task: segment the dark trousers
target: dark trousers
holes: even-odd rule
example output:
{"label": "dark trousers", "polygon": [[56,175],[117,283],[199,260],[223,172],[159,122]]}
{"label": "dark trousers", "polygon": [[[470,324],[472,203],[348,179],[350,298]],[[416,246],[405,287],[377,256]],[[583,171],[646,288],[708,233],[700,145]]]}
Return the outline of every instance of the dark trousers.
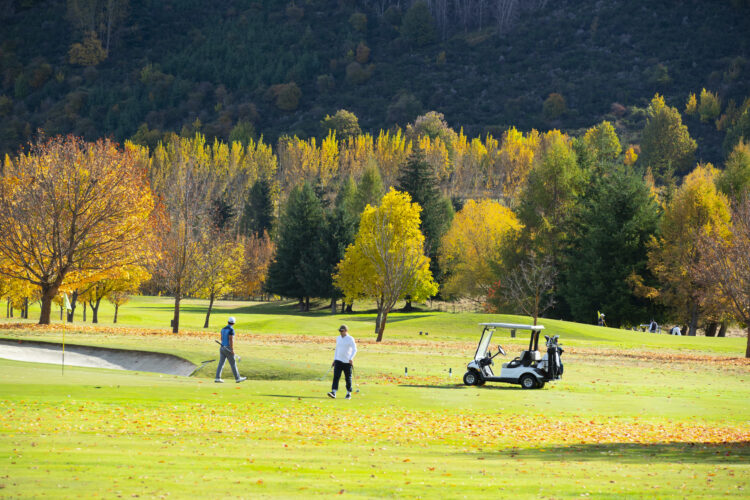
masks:
{"label": "dark trousers", "polygon": [[334,363],[332,390],[334,391],[338,390],[339,382],[342,371],[344,372],[346,384],[347,392],[352,392],[352,366],[351,364],[336,360]]}

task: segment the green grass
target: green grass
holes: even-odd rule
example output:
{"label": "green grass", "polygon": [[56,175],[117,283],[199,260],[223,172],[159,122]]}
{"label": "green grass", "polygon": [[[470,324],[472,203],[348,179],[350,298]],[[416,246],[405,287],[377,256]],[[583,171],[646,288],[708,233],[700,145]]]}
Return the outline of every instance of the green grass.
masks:
{"label": "green grass", "polygon": [[[215,325],[228,314],[237,315],[240,370],[251,379],[242,384],[212,384],[214,362],[191,378],[66,366],[64,376],[59,366],[0,360],[0,498],[142,497],[281,498],[342,494],[360,497],[459,498],[475,496],[537,498],[581,497],[628,498],[746,497],[750,472],[749,364],[728,360],[742,351],[744,339],[675,338],[545,321],[573,349],[564,354],[565,378],[536,392],[496,383],[480,388],[461,386],[459,378],[472,354],[480,321],[498,321],[501,316],[423,312],[395,317],[382,344],[371,342],[372,314],[335,315],[325,312],[302,316],[286,304],[220,304]],[[167,298],[137,298],[122,311],[133,331],[67,331],[65,341],[179,353],[196,362],[217,357],[211,335],[138,334],[168,319]],[[343,321],[361,342],[354,375],[360,390],[351,401],[325,398],[331,379],[318,380],[330,365],[335,329]],[[0,326],[0,336],[59,340],[61,330],[11,329]],[[649,359],[665,351],[722,357],[726,362]],[[189,305],[185,318],[190,330],[202,326],[200,302]],[[621,349],[644,356],[622,358],[610,354]],[[511,355],[521,348],[524,339],[513,339]]]}

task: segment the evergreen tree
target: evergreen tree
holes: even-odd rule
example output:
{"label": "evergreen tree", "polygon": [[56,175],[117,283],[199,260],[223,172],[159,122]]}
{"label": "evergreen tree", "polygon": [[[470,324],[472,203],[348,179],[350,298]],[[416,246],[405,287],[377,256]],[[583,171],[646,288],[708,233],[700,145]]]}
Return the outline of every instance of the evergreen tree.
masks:
{"label": "evergreen tree", "polygon": [[325,281],[330,279],[330,274],[326,275],[327,270],[324,264],[326,251],[323,239],[325,235],[325,215],[320,201],[309,182],[297,187],[291,191],[280,220],[276,256],[269,268],[267,287],[269,292],[288,297],[298,297],[302,310],[309,311],[309,302],[311,297],[325,296],[326,290]]}
{"label": "evergreen tree", "polygon": [[381,177],[377,168],[373,166],[368,166],[365,170],[361,179],[356,187],[356,193],[353,192],[352,207],[356,213],[357,219],[368,204],[374,206],[379,205],[385,191]]}
{"label": "evergreen tree", "polygon": [[270,181],[266,179],[260,179],[254,183],[249,192],[242,219],[241,225],[241,229],[243,233],[249,236],[254,234],[259,237],[263,235],[264,231],[270,234],[273,228],[273,195]]}
{"label": "evergreen tree", "polygon": [[339,262],[343,259],[346,249],[354,240],[357,230],[361,212],[353,210],[357,190],[353,180],[349,179],[348,182],[343,183],[338,193],[333,207],[326,213],[326,226],[324,242],[325,252],[324,259],[325,279],[322,285],[323,292],[321,296],[331,298],[332,310],[335,306],[335,301],[343,296],[342,292],[334,285],[332,277]]}
{"label": "evergreen tree", "polygon": [[590,323],[596,320],[596,310],[605,311],[608,325],[615,326],[642,321],[654,314],[647,300],[635,296],[629,284],[634,274],[652,284],[653,278],[647,270],[647,243],[656,230],[659,217],[658,206],[648,186],[641,177],[621,166],[594,184],[576,218],[571,245],[566,257],[566,274],[560,292],[570,309],[572,317],[575,321]]}
{"label": "evergreen tree", "polygon": [[425,237],[425,252],[430,259],[430,270],[434,278],[439,281],[442,277],[437,258],[440,240],[450,227],[454,214],[452,203],[450,199],[441,195],[439,188],[439,183],[433,167],[425,160],[424,153],[417,147],[407,161],[398,180],[398,189],[409,194],[414,202],[418,203],[422,208],[420,229]]}

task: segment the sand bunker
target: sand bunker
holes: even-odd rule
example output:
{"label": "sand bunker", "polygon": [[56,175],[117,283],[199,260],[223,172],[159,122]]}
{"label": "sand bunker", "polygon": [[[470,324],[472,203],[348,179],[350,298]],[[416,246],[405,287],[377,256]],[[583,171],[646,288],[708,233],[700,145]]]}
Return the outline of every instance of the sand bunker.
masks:
{"label": "sand bunker", "polygon": [[[95,347],[90,346],[72,345],[65,343],[65,365],[72,366],[91,367],[161,373],[173,375],[190,376],[198,367],[194,364],[182,358],[173,355],[153,352]],[[54,364],[62,364],[62,348],[60,344],[32,341],[0,339],[0,358],[30,362]]]}

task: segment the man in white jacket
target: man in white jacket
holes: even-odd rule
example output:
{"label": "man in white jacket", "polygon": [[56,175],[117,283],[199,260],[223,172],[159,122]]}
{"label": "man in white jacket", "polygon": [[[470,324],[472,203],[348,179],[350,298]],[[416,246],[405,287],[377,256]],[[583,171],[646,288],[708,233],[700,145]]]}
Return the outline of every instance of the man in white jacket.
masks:
{"label": "man in white jacket", "polygon": [[353,338],[348,335],[348,329],[346,325],[341,325],[339,329],[340,336],[337,338],[334,359],[332,366],[334,370],[333,377],[332,389],[328,394],[329,397],[336,398],[336,393],[338,389],[340,376],[343,370],[345,376],[346,386],[347,392],[346,399],[351,399],[352,385],[352,377],[353,359],[357,351],[356,344]]}

